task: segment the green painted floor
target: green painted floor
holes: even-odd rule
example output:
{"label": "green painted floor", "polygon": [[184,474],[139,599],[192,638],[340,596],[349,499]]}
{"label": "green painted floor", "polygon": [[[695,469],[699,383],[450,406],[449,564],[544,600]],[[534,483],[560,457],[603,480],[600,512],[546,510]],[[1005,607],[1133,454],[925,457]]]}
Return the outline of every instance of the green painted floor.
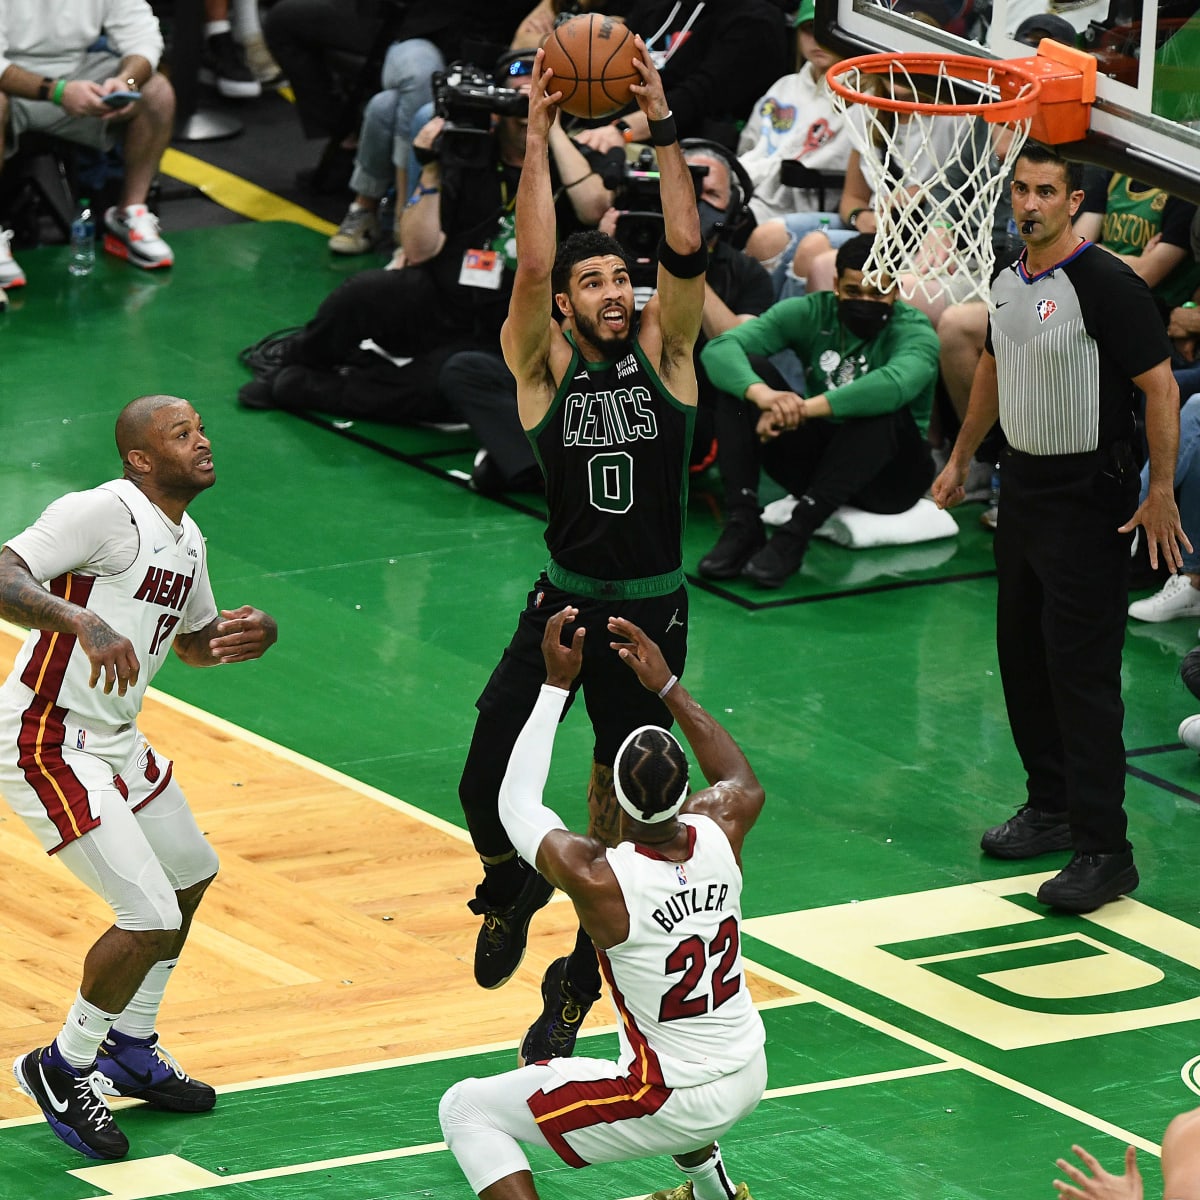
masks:
{"label": "green painted floor", "polygon": [[[859,553],[817,544],[798,579],[778,593],[694,585],[688,685],[744,746],[768,790],[768,807],[747,848],[748,957],[813,990],[809,1002],[769,1010],[771,1089],[759,1110],[723,1143],[732,1168],[759,1200],[800,1197],[1024,1200],[1052,1193],[1053,1159],[1078,1140],[1116,1166],[1125,1132],[1155,1147],[1170,1115],[1199,1101],[1188,1083],[1200,1031],[1200,905],[1193,874],[1200,829],[1200,760],[1174,742],[1177,723],[1195,707],[1177,677],[1178,658],[1197,641],[1194,623],[1131,627],[1125,658],[1131,833],[1144,883],[1136,896],[1088,920],[1049,916],[1032,901],[1026,874],[1057,868],[1062,856],[1010,865],[981,858],[978,833],[1016,808],[1023,796],[995,664],[990,544],[973,505],[959,510],[960,536],[944,543]],[[51,498],[114,475],[113,417],[132,396],[162,390],[192,399],[212,434],[219,483],[191,508],[209,539],[213,584],[223,607],[254,602],[279,618],[281,641],[265,661],[232,671],[192,672],[172,662],[155,683],[175,695],[458,824],[456,782],[473,724],[473,701],[506,641],[544,554],[537,505],[483,500],[446,472],[468,468],[473,448],[464,435],[239,411],[237,350],[271,330],[302,321],[348,268],[331,262],[318,235],[290,225],[241,225],[171,234],[178,266],[160,277],[106,259],[83,281],[67,275],[65,247],[21,253],[29,280],[0,326],[0,537],[24,527]],[[455,1077],[507,1067],[508,1051],[227,1093],[212,1116],[184,1119],[132,1110],[121,1118],[139,1157],[174,1155],[199,1170],[185,1194],[211,1200],[469,1196],[437,1131],[436,1100]],[[38,1121],[0,1126],[0,1200],[78,1200],[122,1193],[87,1178],[88,1163],[57,1143]],[[675,1177],[665,1161],[571,1172],[543,1156],[534,1161],[543,1196],[615,1200],[665,1186]],[[551,784],[563,815],[579,816],[591,741],[581,712],[565,728]],[[684,561],[691,568],[716,535],[717,485],[705,476],[694,483]],[[1156,1159],[1142,1153],[1147,1197],[1160,1194]]]}

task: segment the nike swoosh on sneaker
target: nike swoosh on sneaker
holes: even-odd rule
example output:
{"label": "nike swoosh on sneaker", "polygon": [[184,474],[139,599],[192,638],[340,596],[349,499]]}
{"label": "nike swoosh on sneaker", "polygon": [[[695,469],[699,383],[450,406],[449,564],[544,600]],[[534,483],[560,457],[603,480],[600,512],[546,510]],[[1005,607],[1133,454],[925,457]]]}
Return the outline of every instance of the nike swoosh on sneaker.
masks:
{"label": "nike swoosh on sneaker", "polygon": [[41,1062],[39,1060],[37,1067],[42,1086],[45,1092],[51,1106],[55,1111],[61,1114],[66,1112],[70,1102],[66,1100],[60,1102],[50,1085],[45,1075]]}

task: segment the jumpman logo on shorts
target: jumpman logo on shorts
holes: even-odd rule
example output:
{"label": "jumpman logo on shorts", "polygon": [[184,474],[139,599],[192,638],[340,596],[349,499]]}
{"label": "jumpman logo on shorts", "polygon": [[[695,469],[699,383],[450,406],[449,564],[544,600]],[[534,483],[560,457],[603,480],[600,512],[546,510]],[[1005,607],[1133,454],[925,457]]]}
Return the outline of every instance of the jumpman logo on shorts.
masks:
{"label": "jumpman logo on shorts", "polygon": [[669,632],[672,627],[677,626],[683,629],[684,623],[679,618],[679,609],[677,608],[674,612],[668,623],[664,632]]}

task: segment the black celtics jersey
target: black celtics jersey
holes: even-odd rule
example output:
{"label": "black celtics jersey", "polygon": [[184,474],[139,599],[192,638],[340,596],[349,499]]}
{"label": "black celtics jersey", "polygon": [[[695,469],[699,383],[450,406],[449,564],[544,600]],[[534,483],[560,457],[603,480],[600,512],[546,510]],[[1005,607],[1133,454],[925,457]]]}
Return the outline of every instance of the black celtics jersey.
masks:
{"label": "black celtics jersey", "polygon": [[666,574],[681,568],[681,542],[694,411],[671,396],[634,340],[629,354],[615,362],[585,363],[571,338],[574,354],[545,418],[528,434],[545,476],[549,517],[545,537],[552,559],[564,569],[601,580],[626,580]]}

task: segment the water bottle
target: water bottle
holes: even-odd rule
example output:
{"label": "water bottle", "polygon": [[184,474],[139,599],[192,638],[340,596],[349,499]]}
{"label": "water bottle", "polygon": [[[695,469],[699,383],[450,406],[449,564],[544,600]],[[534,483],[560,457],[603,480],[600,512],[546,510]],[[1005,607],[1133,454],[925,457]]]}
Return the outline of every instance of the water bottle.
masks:
{"label": "water bottle", "polygon": [[95,261],[95,229],[89,198],[81,198],[79,210],[71,226],[69,272],[75,276],[86,276],[92,271]]}
{"label": "water bottle", "polygon": [[822,215],[819,219],[818,231],[824,234],[828,234],[831,228],[831,220],[828,216]]}

